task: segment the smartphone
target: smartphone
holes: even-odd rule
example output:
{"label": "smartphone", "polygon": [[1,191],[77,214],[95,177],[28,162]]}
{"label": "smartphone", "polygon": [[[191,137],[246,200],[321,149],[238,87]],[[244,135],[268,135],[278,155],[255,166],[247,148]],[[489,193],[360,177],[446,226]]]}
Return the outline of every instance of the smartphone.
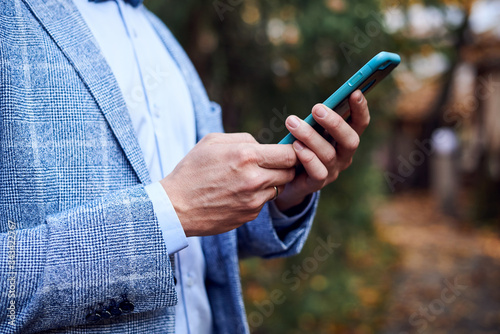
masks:
{"label": "smartphone", "polygon": [[[355,91],[359,89],[365,94],[371,90],[395,68],[398,66],[401,60],[400,56],[394,53],[386,52],[380,52],[367,63],[326,100],[323,104],[335,111],[345,119],[350,115],[350,109],[348,101],[350,95]],[[303,120],[311,125],[317,131],[323,135],[327,136],[324,129],[315,121],[312,114],[311,114]],[[289,133],[278,144],[291,144],[297,139]]]}

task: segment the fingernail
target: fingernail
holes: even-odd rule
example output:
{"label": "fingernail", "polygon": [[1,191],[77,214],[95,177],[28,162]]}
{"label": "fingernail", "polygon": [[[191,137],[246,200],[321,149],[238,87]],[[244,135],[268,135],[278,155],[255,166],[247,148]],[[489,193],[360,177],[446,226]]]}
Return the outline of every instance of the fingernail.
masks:
{"label": "fingernail", "polygon": [[358,104],[362,102],[363,100],[363,94],[359,94],[359,97],[357,102]]}
{"label": "fingernail", "polygon": [[327,114],[327,110],[323,105],[321,108],[317,108],[316,111],[316,115],[320,118],[324,118]]}
{"label": "fingernail", "polygon": [[304,146],[297,140],[296,140],[293,145],[295,149],[295,150],[300,151],[304,149]]}
{"label": "fingernail", "polygon": [[292,116],[288,118],[288,123],[291,128],[295,128],[294,129],[299,127],[300,123],[300,122],[296,116]]}

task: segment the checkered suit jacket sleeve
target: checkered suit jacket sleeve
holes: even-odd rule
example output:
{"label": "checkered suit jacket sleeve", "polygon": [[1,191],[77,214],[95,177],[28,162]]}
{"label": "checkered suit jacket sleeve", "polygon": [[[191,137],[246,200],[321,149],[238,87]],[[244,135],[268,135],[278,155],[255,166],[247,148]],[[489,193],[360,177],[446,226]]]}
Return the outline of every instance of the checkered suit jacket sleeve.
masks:
{"label": "checkered suit jacket sleeve", "polygon": [[[120,316],[120,322],[129,317],[128,330],[140,332],[146,317],[156,317],[162,329],[143,328],[143,332],[167,332],[173,324],[173,313],[154,311],[167,309],[176,303],[175,287],[167,248],[161,234],[152,206],[143,185],[150,182],[141,152],[135,138],[121,94],[110,70],[102,59],[90,33],[83,25],[83,19],[76,20],[77,11],[68,12],[62,1],[9,1],[0,1],[0,333],[27,333],[68,326],[89,325],[85,316],[94,310],[106,307],[110,300],[120,301],[126,298],[135,304],[134,314]],[[71,19],[83,26],[59,23]]]}
{"label": "checkered suit jacket sleeve", "polygon": [[[14,275],[16,283],[14,292],[16,296],[15,324],[23,333],[55,327],[86,324],[86,315],[110,299],[121,300],[125,293],[127,298],[134,301],[136,312],[144,312],[172,306],[177,302],[169,258],[149,200],[141,185],[115,191],[99,199],[45,216],[44,223],[31,228],[15,229],[15,251],[13,261],[9,261],[8,252],[2,252],[1,266],[2,302],[8,300],[6,295],[9,291],[9,278]],[[13,329],[5,312],[7,304],[2,304],[0,329]],[[1,233],[0,240],[3,250],[8,249],[9,233]],[[2,217],[2,232],[8,226]],[[14,218],[11,223],[27,224]],[[18,210],[23,210],[25,205],[18,203]]]}

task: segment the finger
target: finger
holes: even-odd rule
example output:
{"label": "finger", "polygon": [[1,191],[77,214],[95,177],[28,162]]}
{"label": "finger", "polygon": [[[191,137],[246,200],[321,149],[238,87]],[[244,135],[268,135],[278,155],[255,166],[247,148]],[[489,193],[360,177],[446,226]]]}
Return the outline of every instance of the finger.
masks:
{"label": "finger", "polygon": [[263,176],[262,189],[275,186],[282,186],[292,181],[295,177],[295,168],[290,168],[286,169],[262,169]]}
{"label": "finger", "polygon": [[206,136],[205,139],[215,143],[229,143],[233,144],[238,143],[258,143],[253,136],[248,133],[211,133]]}
{"label": "finger", "polygon": [[269,193],[268,197],[268,201],[271,201],[276,199],[283,190],[279,188],[284,188],[284,186],[279,186],[281,187],[275,186],[273,186],[266,189],[266,193]]}
{"label": "finger", "polygon": [[338,155],[350,158],[356,150],[359,144],[359,136],[355,130],[339,115],[324,105],[318,104],[313,109],[313,117],[333,138],[336,142],[336,151]]}
{"label": "finger", "polygon": [[358,90],[351,94],[349,101],[351,112],[351,117],[350,124],[352,128],[356,131],[359,136],[362,134],[367,127],[370,121],[370,116],[369,111],[368,104],[366,99],[360,90]]}
{"label": "finger", "polygon": [[273,144],[268,144],[264,145],[258,145],[257,149],[258,165],[263,168],[278,168],[276,169],[290,168],[295,166],[297,162],[297,158],[295,153],[291,145]]}
{"label": "finger", "polygon": [[286,126],[293,136],[304,144],[316,154],[323,164],[328,164],[335,156],[335,150],[333,146],[309,124],[295,116],[289,116],[286,121]]}
{"label": "finger", "polygon": [[309,178],[315,184],[321,186],[327,178],[329,173],[327,168],[321,161],[315,153],[298,140],[293,143],[293,147]]}

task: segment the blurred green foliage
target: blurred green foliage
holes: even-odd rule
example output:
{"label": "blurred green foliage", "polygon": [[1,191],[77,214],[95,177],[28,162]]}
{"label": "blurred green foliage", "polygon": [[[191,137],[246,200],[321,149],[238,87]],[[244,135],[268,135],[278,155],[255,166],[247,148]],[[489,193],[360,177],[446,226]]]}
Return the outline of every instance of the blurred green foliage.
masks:
{"label": "blurred green foliage", "polygon": [[[247,0],[185,1],[146,0],[145,4],[167,24],[191,57],[212,99],[222,104],[226,132],[247,131],[264,143],[276,143],[284,136],[283,114],[296,114],[304,118],[315,103],[322,102],[362,65],[378,52],[384,50],[411,54],[427,43],[409,40],[400,35],[391,35],[385,32],[381,12],[392,3],[373,0],[350,2],[339,0],[310,1],[302,0],[281,0],[265,1]],[[258,259],[245,260],[241,265],[244,292],[250,324],[254,333],[374,333],[382,326],[388,293],[393,281],[392,272],[397,256],[393,250],[377,238],[372,221],[371,211],[387,188],[381,172],[373,165],[374,149],[390,137],[396,91],[393,82],[389,78],[368,95],[372,119],[370,127],[364,134],[353,164],[336,182],[322,191],[320,204],[314,227],[302,253],[294,258],[266,261]],[[318,238],[324,241],[330,238],[340,244],[326,260],[311,262],[319,243]]]}
{"label": "blurred green foliage", "polygon": [[[160,0],[149,0],[144,3],[162,18],[189,54],[208,90],[211,98],[223,106],[225,126],[227,132],[242,131],[250,132],[263,143],[277,143],[286,131],[275,131],[283,121],[281,114],[296,114],[304,118],[315,103],[323,101],[371,57],[382,50],[393,51],[397,43],[382,29],[379,2],[372,0],[354,3],[340,0],[324,1],[235,1],[222,1],[227,11],[220,16],[215,8],[216,2],[186,0],[182,3]],[[241,266],[244,292],[250,324],[254,333],[314,333],[349,332],[370,333],[380,327],[383,321],[384,307],[391,282],[391,269],[397,256],[389,247],[377,239],[372,223],[371,210],[384,187],[382,174],[372,165],[373,149],[387,136],[392,109],[391,101],[395,94],[392,80],[387,80],[369,95],[372,124],[365,134],[352,166],[332,185],[323,191],[315,224],[302,253],[296,257],[269,261],[254,259],[244,261]],[[317,238],[325,241],[329,238],[340,245],[324,262],[316,261],[317,269],[310,260],[319,244]],[[268,305],[274,290],[281,292],[278,304]],[[355,47],[347,58],[341,46],[341,41]],[[311,273],[303,271],[300,277],[292,271],[304,265]]]}

